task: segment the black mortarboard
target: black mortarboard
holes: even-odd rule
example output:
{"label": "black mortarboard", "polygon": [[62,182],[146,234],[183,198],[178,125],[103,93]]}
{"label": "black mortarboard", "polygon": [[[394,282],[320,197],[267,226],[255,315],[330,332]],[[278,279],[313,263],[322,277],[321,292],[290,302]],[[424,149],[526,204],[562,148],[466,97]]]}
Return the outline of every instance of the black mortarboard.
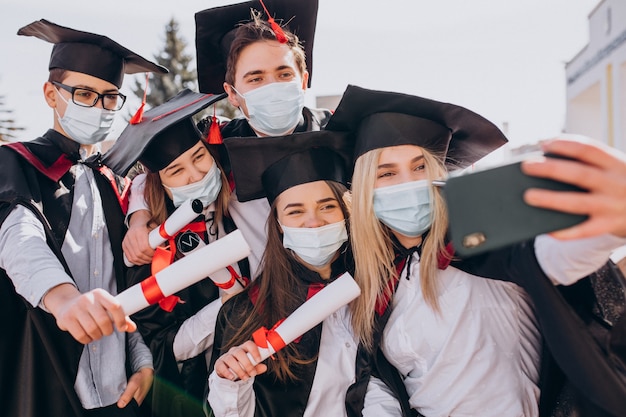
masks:
{"label": "black mortarboard", "polygon": [[408,144],[417,145],[445,157],[449,168],[465,168],[504,144],[508,141],[504,134],[491,122],[479,115],[463,107],[419,97],[399,93],[370,90],[349,85],[327,126],[327,130],[349,131],[356,136],[354,159],[371,150],[385,147]]}
{"label": "black mortarboard", "polygon": [[[235,31],[240,25],[251,21],[251,8],[263,12],[263,8],[259,0],[253,0],[245,2],[203,10],[195,14],[196,28],[196,37],[197,73],[200,92],[219,93],[223,92],[223,85],[225,78],[227,59]],[[281,26],[297,36],[304,48],[307,67],[309,73],[308,86],[311,86],[313,63],[312,55],[318,8],[318,0],[264,0],[268,10]],[[264,14],[262,19],[267,21],[268,17]]]}
{"label": "black mortarboard", "polygon": [[19,29],[17,35],[32,36],[54,44],[49,65],[49,69],[59,68],[91,75],[121,87],[124,75],[142,72],[168,73],[166,68],[147,60],[122,46],[108,37],[60,26],[44,19],[41,19]]}
{"label": "black mortarboard", "polygon": [[248,138],[226,138],[224,143],[228,151],[239,201],[243,202],[264,197],[271,202],[281,193],[287,189],[297,185],[320,180],[332,180],[346,185],[348,181],[347,170],[351,161],[352,150],[346,132],[312,131],[282,137]]}
{"label": "black mortarboard", "polygon": [[188,89],[184,89],[166,102],[145,112],[142,121],[137,124],[129,124],[124,130],[111,148],[103,157],[102,162],[118,174],[124,176],[138,160],[151,171],[155,172],[164,168],[181,154],[192,147],[202,138],[202,134],[196,127],[192,119],[193,115],[227,96],[225,94],[215,95],[196,93]]}

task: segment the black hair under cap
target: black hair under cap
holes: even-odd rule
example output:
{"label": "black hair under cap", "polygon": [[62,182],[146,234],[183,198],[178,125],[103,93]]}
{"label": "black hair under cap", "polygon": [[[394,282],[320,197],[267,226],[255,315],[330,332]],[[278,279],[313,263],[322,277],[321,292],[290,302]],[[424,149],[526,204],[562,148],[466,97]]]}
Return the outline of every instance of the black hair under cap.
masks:
{"label": "black hair under cap", "polygon": [[58,68],[87,74],[109,82],[121,88],[124,75],[142,72],[152,72],[164,74],[168,72],[166,68],[147,60],[122,46],[108,37],[64,27],[42,19],[20,28],[16,34],[24,36],[32,36],[54,44],[49,64],[49,70]]}
{"label": "black hair under cap", "polygon": [[465,168],[506,143],[508,139],[495,125],[483,117],[463,107],[419,97],[399,93],[370,90],[355,86],[349,85],[327,126],[326,130],[350,131],[355,137],[355,146],[354,161],[363,154],[374,149],[407,144],[417,145],[445,158],[446,164],[451,168]]}
{"label": "black hair under cap", "polygon": [[348,181],[347,168],[351,162],[352,148],[347,134],[343,132],[313,131],[281,137],[247,138],[226,138],[224,142],[229,155],[235,182],[237,197],[239,201],[243,202],[265,197],[272,203],[277,196],[287,189],[297,185],[322,180],[331,180],[347,185]]}
{"label": "black hair under cap", "polygon": [[[259,0],[253,0],[245,2],[203,10],[195,14],[196,30],[196,38],[197,76],[200,91],[208,93],[222,93],[225,79],[227,61],[230,48],[236,29],[242,24],[251,22],[251,8],[260,11],[262,20],[267,21],[268,19]],[[297,36],[304,49],[307,68],[309,73],[308,86],[311,86],[313,63],[312,55],[318,8],[318,0],[265,0],[264,2],[269,12],[279,25]]]}
{"label": "black hair under cap", "polygon": [[102,162],[118,174],[125,176],[133,165],[139,160],[149,169],[154,172],[164,168],[181,154],[197,143],[203,137],[191,119],[193,115],[214,103],[225,98],[227,94],[215,95],[196,93],[188,89],[184,89],[166,102],[145,112],[142,121],[137,124],[129,124],[124,130],[109,151],[104,154]]}

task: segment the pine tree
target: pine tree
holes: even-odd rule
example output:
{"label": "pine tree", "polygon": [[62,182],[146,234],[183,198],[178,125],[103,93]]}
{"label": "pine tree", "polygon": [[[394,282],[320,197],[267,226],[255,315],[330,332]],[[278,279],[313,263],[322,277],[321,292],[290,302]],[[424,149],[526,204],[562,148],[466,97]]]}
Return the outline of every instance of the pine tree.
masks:
{"label": "pine tree", "polygon": [[[146,110],[163,103],[186,87],[197,92],[197,77],[196,70],[192,66],[194,55],[186,52],[188,45],[187,41],[179,35],[179,23],[172,17],[165,28],[165,44],[161,52],[154,56],[156,62],[169,70],[168,74],[158,76],[150,75],[148,90],[146,97]],[[229,104],[225,99],[216,104],[216,115],[230,119],[236,116],[236,109]],[[138,98],[143,99],[146,84],[145,76],[136,77],[132,91]],[[205,115],[213,114],[212,106],[205,111]]]}
{"label": "pine tree", "polygon": [[13,110],[5,109],[5,96],[0,95],[0,143],[10,142],[17,139],[15,133],[26,129],[23,127],[19,127],[15,125],[15,121],[12,117]]}

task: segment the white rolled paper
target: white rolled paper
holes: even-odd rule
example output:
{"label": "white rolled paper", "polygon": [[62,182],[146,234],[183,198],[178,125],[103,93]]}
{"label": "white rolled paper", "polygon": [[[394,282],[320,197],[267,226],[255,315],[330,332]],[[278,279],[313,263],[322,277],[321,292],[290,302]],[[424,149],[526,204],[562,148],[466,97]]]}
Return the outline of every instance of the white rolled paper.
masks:
{"label": "white rolled paper", "polygon": [[152,230],[149,235],[149,243],[152,248],[155,248],[167,240],[167,237],[164,237],[159,233],[161,227],[167,236],[173,236],[197,217],[202,212],[203,208],[202,202],[197,199],[189,199],[184,202],[158,227]]}
{"label": "white rolled paper", "polygon": [[231,282],[232,278],[231,274],[229,270],[224,268],[211,273],[210,277],[216,284],[220,288],[227,294],[236,293],[240,292],[243,288],[239,281],[235,279],[233,282]]}
{"label": "white rolled paper", "polygon": [[[160,231],[162,230],[166,236],[173,236],[197,217],[203,211],[203,203],[198,199],[189,199],[184,202],[160,225],[150,232],[148,238],[150,246],[154,249],[167,240],[167,237],[163,237]],[[132,267],[133,265],[126,257],[124,253],[124,261],[127,267]]]}
{"label": "white rolled paper", "polygon": [[[158,290],[166,297],[186,288],[207,277],[214,275],[216,271],[224,269],[228,266],[250,255],[250,249],[239,229],[182,258],[155,274],[154,278]],[[150,303],[145,294],[141,282],[116,295],[116,299],[121,303],[126,315],[131,315],[149,306]],[[144,284],[153,277],[143,281]]]}
{"label": "white rolled paper", "polygon": [[[340,277],[325,287],[300,306],[279,325],[274,330],[287,345],[320,323],[327,317],[360,295],[360,288],[349,273],[347,272]],[[268,342],[268,348],[259,347],[262,362],[282,347],[274,347]],[[248,352],[248,357],[254,365],[256,363]]]}
{"label": "white rolled paper", "polygon": [[[225,268],[223,268],[212,273],[210,277],[213,282],[227,294],[236,293],[240,292],[244,288],[239,281],[233,278],[229,270]],[[185,255],[186,256],[197,251],[202,249],[207,244],[200,240],[197,247]]]}

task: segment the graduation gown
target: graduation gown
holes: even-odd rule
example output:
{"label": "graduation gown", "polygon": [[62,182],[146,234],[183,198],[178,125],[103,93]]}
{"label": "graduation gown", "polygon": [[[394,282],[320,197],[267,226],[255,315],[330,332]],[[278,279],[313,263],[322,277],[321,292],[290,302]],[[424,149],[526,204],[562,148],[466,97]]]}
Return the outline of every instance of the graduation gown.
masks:
{"label": "graduation gown", "polygon": [[[184,321],[194,315],[205,306],[219,297],[219,290],[210,278],[206,278],[175,294],[182,300],[169,312],[161,308],[158,304],[150,306],[132,316],[153,355],[155,377],[151,395],[151,408],[153,416],[182,417],[204,417],[203,407],[205,386],[208,376],[206,359],[204,353],[186,360],[179,364],[174,355],[173,348],[174,339]],[[134,285],[151,275],[151,264],[130,268],[128,275],[128,286]],[[224,217],[223,222],[224,230],[227,234],[237,229],[229,218]],[[246,260],[241,260],[238,265],[242,276],[249,276]],[[171,200],[166,199],[170,215],[174,210]],[[205,234],[204,239],[206,244],[207,238]],[[209,220],[207,228],[211,227]]]}
{"label": "graduation gown", "polygon": [[[302,113],[303,117],[299,124],[295,127],[295,132],[300,132],[319,131],[325,127],[332,114],[328,109],[313,109],[304,107]],[[245,117],[240,117],[232,120],[220,127],[221,134],[224,139],[231,137],[257,137],[257,135],[251,127]],[[225,147],[220,147],[220,162],[226,173],[230,173],[230,165],[227,153]],[[211,121],[211,117],[207,117],[198,123],[198,128],[206,135],[208,135]]]}
{"label": "graduation gown", "polygon": [[[81,416],[82,407],[73,387],[83,346],[72,338],[70,334],[59,329],[52,315],[32,306],[18,294],[4,270],[0,270],[0,313],[3,319],[0,325],[0,357],[0,407],[4,415],[24,417],[48,416],[53,417]],[[33,212],[44,226],[48,246],[71,276],[61,253],[61,248],[69,222],[73,201],[73,175],[69,170],[79,159],[79,144],[50,129],[41,137],[29,142],[14,143],[0,147],[0,225],[17,204],[22,205]],[[122,259],[121,242],[124,233],[123,208],[128,183],[100,165],[96,155],[88,165],[92,168],[103,201],[105,217],[115,261],[114,266],[119,290],[123,289],[125,271]]]}
{"label": "graduation gown", "polygon": [[[293,371],[299,376],[298,381],[285,383],[278,381],[268,372],[255,377],[253,387],[255,394],[255,416],[302,416],[306,409],[313,384],[316,370],[323,323],[320,324],[303,335],[297,343],[297,348],[304,358],[313,358],[311,362],[305,365],[294,365]],[[398,373],[386,360],[379,349],[372,354],[359,345],[355,359],[356,369],[355,381],[348,389],[346,396],[346,407],[349,417],[361,415],[368,382],[371,375],[377,376],[393,391],[404,412],[404,416],[414,415],[409,406],[402,382]],[[225,304],[219,312],[210,373],[212,373],[215,361],[228,350],[221,348],[240,325],[239,320],[249,315],[256,302],[254,291],[246,291],[234,297]],[[319,285],[322,281],[318,275],[292,259],[291,264],[292,269],[301,280],[300,284],[292,290],[304,303],[306,298],[310,285]],[[350,251],[333,263],[331,277],[338,277],[346,271],[346,265],[353,265]],[[265,323],[269,329],[274,323]],[[259,279],[264,279],[262,275]]]}
{"label": "graduation gown", "polygon": [[593,310],[597,302],[592,283],[598,278],[597,274],[610,274],[618,281],[624,282],[620,271],[609,263],[595,273],[570,286],[555,286],[544,273],[536,259],[533,240],[524,243],[452,263],[456,267],[478,276],[495,279],[506,277],[524,288],[532,299],[545,345],[540,378],[541,397],[539,413],[543,416],[623,416],[626,411],[626,319],[624,314],[612,325],[602,321]]}

